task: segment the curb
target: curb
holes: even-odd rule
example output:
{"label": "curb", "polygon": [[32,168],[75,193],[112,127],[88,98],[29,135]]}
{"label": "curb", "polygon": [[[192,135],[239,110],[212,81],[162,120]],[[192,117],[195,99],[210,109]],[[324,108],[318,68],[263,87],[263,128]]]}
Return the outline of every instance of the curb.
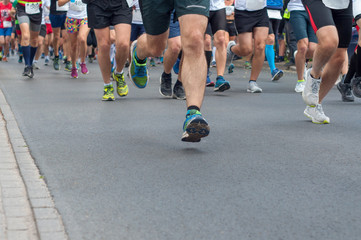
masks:
{"label": "curb", "polygon": [[4,236],[8,240],[19,240],[26,239],[35,240],[39,239],[44,240],[69,240],[60,215],[55,207],[54,203],[43,177],[41,176],[22,134],[12,111],[1,89],[0,90],[0,153],[7,153],[0,157],[0,236]]}

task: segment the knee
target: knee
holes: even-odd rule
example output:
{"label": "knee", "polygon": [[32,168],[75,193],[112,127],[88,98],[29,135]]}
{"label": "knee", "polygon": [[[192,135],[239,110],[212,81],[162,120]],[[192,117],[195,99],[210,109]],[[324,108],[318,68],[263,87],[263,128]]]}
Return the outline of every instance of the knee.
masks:
{"label": "knee", "polygon": [[160,56],[162,55],[164,50],[166,46],[166,42],[158,42],[157,44],[153,44],[149,50],[151,54],[151,56],[156,57]]}
{"label": "knee", "polygon": [[255,43],[254,50],[255,54],[258,53],[263,53],[265,49],[265,43],[261,42],[257,42],[259,43]]}
{"label": "knee", "polygon": [[192,31],[192,32],[188,34],[182,38],[183,43],[183,48],[184,52],[190,52],[190,53],[199,55],[204,54],[204,44],[203,35],[201,32],[197,31]]}
{"label": "knee", "polygon": [[297,49],[298,54],[305,55],[308,49],[307,45],[303,44],[301,45],[299,45]]}
{"label": "knee", "polygon": [[87,40],[88,39],[84,36],[79,35],[78,38],[79,43],[85,45]]}
{"label": "knee", "polygon": [[338,36],[335,36],[331,35],[329,36],[323,37],[319,39],[319,46],[320,44],[323,48],[332,49],[336,49],[338,47],[339,41]]}
{"label": "knee", "polygon": [[225,48],[226,46],[226,40],[224,34],[222,36],[218,36],[215,40],[215,44],[216,48]]}
{"label": "knee", "polygon": [[110,49],[110,44],[111,46],[110,40],[102,40],[98,42],[98,48],[102,50],[106,50]]}
{"label": "knee", "polygon": [[181,45],[179,44],[173,44],[167,47],[169,48],[169,49],[172,54],[172,55],[176,55],[179,54],[179,53],[181,49]]}
{"label": "knee", "polygon": [[116,41],[116,47],[117,51],[123,51],[121,52],[125,51],[128,51],[129,47],[129,43],[124,41],[120,42],[119,40],[117,43]]}

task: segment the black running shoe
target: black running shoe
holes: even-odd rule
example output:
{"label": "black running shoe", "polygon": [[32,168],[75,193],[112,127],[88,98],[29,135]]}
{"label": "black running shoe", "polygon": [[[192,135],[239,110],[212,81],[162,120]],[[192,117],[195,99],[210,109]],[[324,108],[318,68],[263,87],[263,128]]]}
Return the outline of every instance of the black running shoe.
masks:
{"label": "black running shoe", "polygon": [[345,83],[339,82],[337,85],[337,89],[338,89],[342,96],[342,101],[347,102],[352,102],[354,101],[354,97],[351,90],[351,85],[347,83]]}
{"label": "black running shoe", "polygon": [[160,88],[159,90],[161,95],[165,97],[172,97],[172,81],[171,74],[167,74],[163,72],[163,73],[160,78]]}
{"label": "black running shoe", "polygon": [[173,98],[176,99],[182,100],[186,99],[185,92],[181,82],[178,79],[173,88]]}
{"label": "black running shoe", "polygon": [[26,77],[32,78],[34,76],[32,67],[28,66],[27,65],[24,69],[24,72],[21,74],[24,76],[28,76]]}

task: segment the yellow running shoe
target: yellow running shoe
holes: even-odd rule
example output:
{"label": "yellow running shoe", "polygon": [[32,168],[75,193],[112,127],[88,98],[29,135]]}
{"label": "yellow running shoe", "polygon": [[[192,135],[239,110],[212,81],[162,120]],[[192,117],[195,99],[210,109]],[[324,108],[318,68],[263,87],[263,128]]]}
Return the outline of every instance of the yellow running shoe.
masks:
{"label": "yellow running shoe", "polygon": [[102,100],[105,101],[113,101],[115,100],[114,93],[114,89],[112,83],[111,85],[105,86],[104,87],[104,92]]}
{"label": "yellow running shoe", "polygon": [[117,86],[117,92],[120,97],[123,97],[127,95],[128,93],[128,87],[124,79],[124,73],[119,74],[115,74],[115,72],[113,72],[113,78],[116,82]]}

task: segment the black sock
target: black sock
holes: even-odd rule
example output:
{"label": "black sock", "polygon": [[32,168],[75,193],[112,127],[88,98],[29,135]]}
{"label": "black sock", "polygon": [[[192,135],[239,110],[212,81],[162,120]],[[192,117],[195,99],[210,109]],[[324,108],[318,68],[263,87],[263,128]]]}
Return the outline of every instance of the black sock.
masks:
{"label": "black sock", "polygon": [[205,53],[207,64],[207,69],[211,68],[210,67],[210,65],[212,58],[212,51],[205,51]]}
{"label": "black sock", "polygon": [[170,73],[168,74],[164,72],[162,73],[162,77],[167,78],[171,78],[172,74]]}
{"label": "black sock", "polygon": [[195,110],[200,111],[200,108],[194,105],[192,105],[188,107],[187,110]]}
{"label": "black sock", "polygon": [[348,71],[345,78],[343,83],[345,83],[350,84],[353,77],[354,77],[356,70],[356,62],[357,58],[356,53],[354,53],[351,58],[350,63],[349,61],[349,66]]}
{"label": "black sock", "polygon": [[356,77],[361,77],[361,47],[359,44],[357,47],[357,53],[356,68]]}
{"label": "black sock", "polygon": [[176,84],[175,82],[175,86],[178,85],[182,86],[182,82],[177,79]]}

